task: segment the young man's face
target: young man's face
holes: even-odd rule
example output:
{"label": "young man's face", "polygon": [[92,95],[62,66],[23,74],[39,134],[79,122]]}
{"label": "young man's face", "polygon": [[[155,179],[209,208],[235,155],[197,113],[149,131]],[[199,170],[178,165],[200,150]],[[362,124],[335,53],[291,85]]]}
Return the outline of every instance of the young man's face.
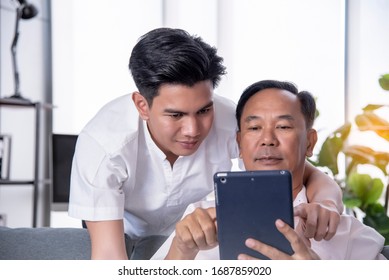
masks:
{"label": "young man's face", "polygon": [[[187,156],[194,153],[208,134],[212,126],[214,116],[213,99],[213,87],[211,81],[202,81],[191,87],[181,85],[167,84],[160,87],[159,91],[159,95],[154,98],[151,108],[146,104],[143,103],[142,109],[138,109],[142,118],[147,121],[148,128],[153,139],[156,144],[165,154],[170,162],[174,163],[178,156]],[[138,103],[134,100],[136,105]]]}
{"label": "young man's face", "polygon": [[293,94],[287,91],[278,89],[265,89],[253,95],[247,102],[243,110],[240,122],[241,130],[237,135],[237,139],[246,170],[268,170],[285,169],[290,171],[293,176],[293,185],[297,184],[301,186],[303,179],[304,165],[306,156],[311,156],[313,148],[316,142],[316,132],[312,129],[306,129],[305,120],[300,108],[301,106],[297,97]]}

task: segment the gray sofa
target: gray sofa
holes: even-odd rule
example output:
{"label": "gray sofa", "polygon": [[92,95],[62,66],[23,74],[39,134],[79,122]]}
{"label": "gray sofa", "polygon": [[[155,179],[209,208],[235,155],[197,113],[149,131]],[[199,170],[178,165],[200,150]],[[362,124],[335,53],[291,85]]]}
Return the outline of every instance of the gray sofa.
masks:
{"label": "gray sofa", "polygon": [[17,228],[13,229],[5,227],[0,227],[0,259],[5,260],[73,260],[90,259],[90,239],[87,230],[82,228]]}
{"label": "gray sofa", "polygon": [[[90,259],[91,246],[90,239],[87,229],[83,228],[51,228],[47,227],[41,228],[9,228],[0,226],[0,260],[86,260]],[[155,252],[162,244],[166,239],[166,237],[160,236],[152,236],[136,243],[132,242],[126,234],[125,237],[127,255],[132,259],[150,259]],[[139,250],[134,250],[134,245],[141,249]]]}
{"label": "gray sofa", "polygon": [[[90,239],[87,230],[83,228],[17,228],[13,229],[5,227],[0,227],[0,260],[85,260],[90,259]],[[150,255],[144,258],[150,258],[153,252],[159,248],[164,239],[160,239],[154,246],[149,248]],[[131,256],[133,244],[126,237],[126,244],[127,254]],[[385,246],[383,253],[389,260],[389,246]],[[138,259],[143,257],[137,256]]]}

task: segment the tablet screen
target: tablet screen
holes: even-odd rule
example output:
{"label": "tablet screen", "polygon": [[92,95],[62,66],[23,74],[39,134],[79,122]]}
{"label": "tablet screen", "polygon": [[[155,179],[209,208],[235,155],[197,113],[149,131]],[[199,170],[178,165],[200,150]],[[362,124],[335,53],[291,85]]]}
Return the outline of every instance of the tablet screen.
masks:
{"label": "tablet screen", "polygon": [[220,259],[236,259],[240,253],[245,253],[254,257],[262,259],[269,259],[263,255],[246,247],[244,243],[247,238],[254,238],[279,249],[289,254],[293,253],[290,244],[286,239],[277,229],[275,225],[276,219],[281,219],[293,228],[293,205],[291,175],[289,171],[283,170],[273,170],[271,171],[250,171],[228,172],[219,172],[214,175],[218,236],[220,255]]}

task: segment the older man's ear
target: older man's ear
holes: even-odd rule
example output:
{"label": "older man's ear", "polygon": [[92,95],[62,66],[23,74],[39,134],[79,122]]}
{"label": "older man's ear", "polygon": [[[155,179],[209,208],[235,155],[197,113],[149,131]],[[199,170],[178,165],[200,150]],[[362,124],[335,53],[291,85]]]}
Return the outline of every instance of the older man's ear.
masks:
{"label": "older man's ear", "polygon": [[306,157],[311,157],[313,154],[313,150],[316,144],[317,140],[317,131],[314,129],[312,128],[308,130],[307,137],[307,144]]}
{"label": "older man's ear", "polygon": [[239,158],[242,158],[241,151],[240,143],[241,139],[241,132],[239,131],[237,131],[236,136],[236,141],[238,145],[239,151]]}

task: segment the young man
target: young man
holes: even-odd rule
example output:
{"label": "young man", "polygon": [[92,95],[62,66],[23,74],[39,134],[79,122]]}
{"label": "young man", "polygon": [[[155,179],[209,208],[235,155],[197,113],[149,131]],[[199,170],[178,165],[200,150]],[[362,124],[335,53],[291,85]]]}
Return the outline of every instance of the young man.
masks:
{"label": "young man", "polygon": [[[305,208],[307,204],[306,189],[303,182],[305,163],[305,158],[311,156],[317,139],[316,131],[312,127],[314,120],[316,108],[314,98],[307,92],[298,92],[297,88],[291,83],[266,80],[253,84],[244,91],[237,105],[236,114],[239,130],[237,134],[241,157],[247,170],[289,170],[292,175],[293,198],[295,207]],[[384,259],[380,253],[384,244],[384,238],[373,229],[364,225],[352,216],[342,215],[336,235],[329,241],[303,240],[297,233],[281,220],[277,220],[276,225],[280,232],[284,234],[291,243],[294,253],[290,256],[257,240],[249,239],[245,242],[248,247],[261,253],[272,259]],[[162,247],[154,258],[160,258],[164,256],[168,259],[218,259],[216,216],[215,207],[210,208],[197,208],[176,225],[176,231]],[[305,221],[296,216],[295,224],[299,227],[305,227]],[[239,259],[254,259],[247,255],[240,255]]]}
{"label": "young man", "polygon": [[[236,129],[234,116],[235,106],[232,102],[212,93],[225,71],[221,58],[216,54],[216,49],[203,42],[201,38],[193,36],[180,29],[158,28],[142,36],[132,51],[129,66],[138,91],[115,99],[102,108],[80,133],[73,162],[69,211],[70,216],[85,220],[91,238],[93,259],[149,259],[165,238],[170,235],[188,205],[204,198],[213,191],[212,175],[217,171],[231,169],[231,159],[238,158],[238,150],[235,139]],[[310,205],[309,217],[305,211],[300,214],[310,220],[305,235],[319,239],[331,238],[335,230],[343,207],[339,187],[330,178],[307,163],[305,177]],[[135,248],[131,256],[126,255],[124,233],[128,235]]]}

